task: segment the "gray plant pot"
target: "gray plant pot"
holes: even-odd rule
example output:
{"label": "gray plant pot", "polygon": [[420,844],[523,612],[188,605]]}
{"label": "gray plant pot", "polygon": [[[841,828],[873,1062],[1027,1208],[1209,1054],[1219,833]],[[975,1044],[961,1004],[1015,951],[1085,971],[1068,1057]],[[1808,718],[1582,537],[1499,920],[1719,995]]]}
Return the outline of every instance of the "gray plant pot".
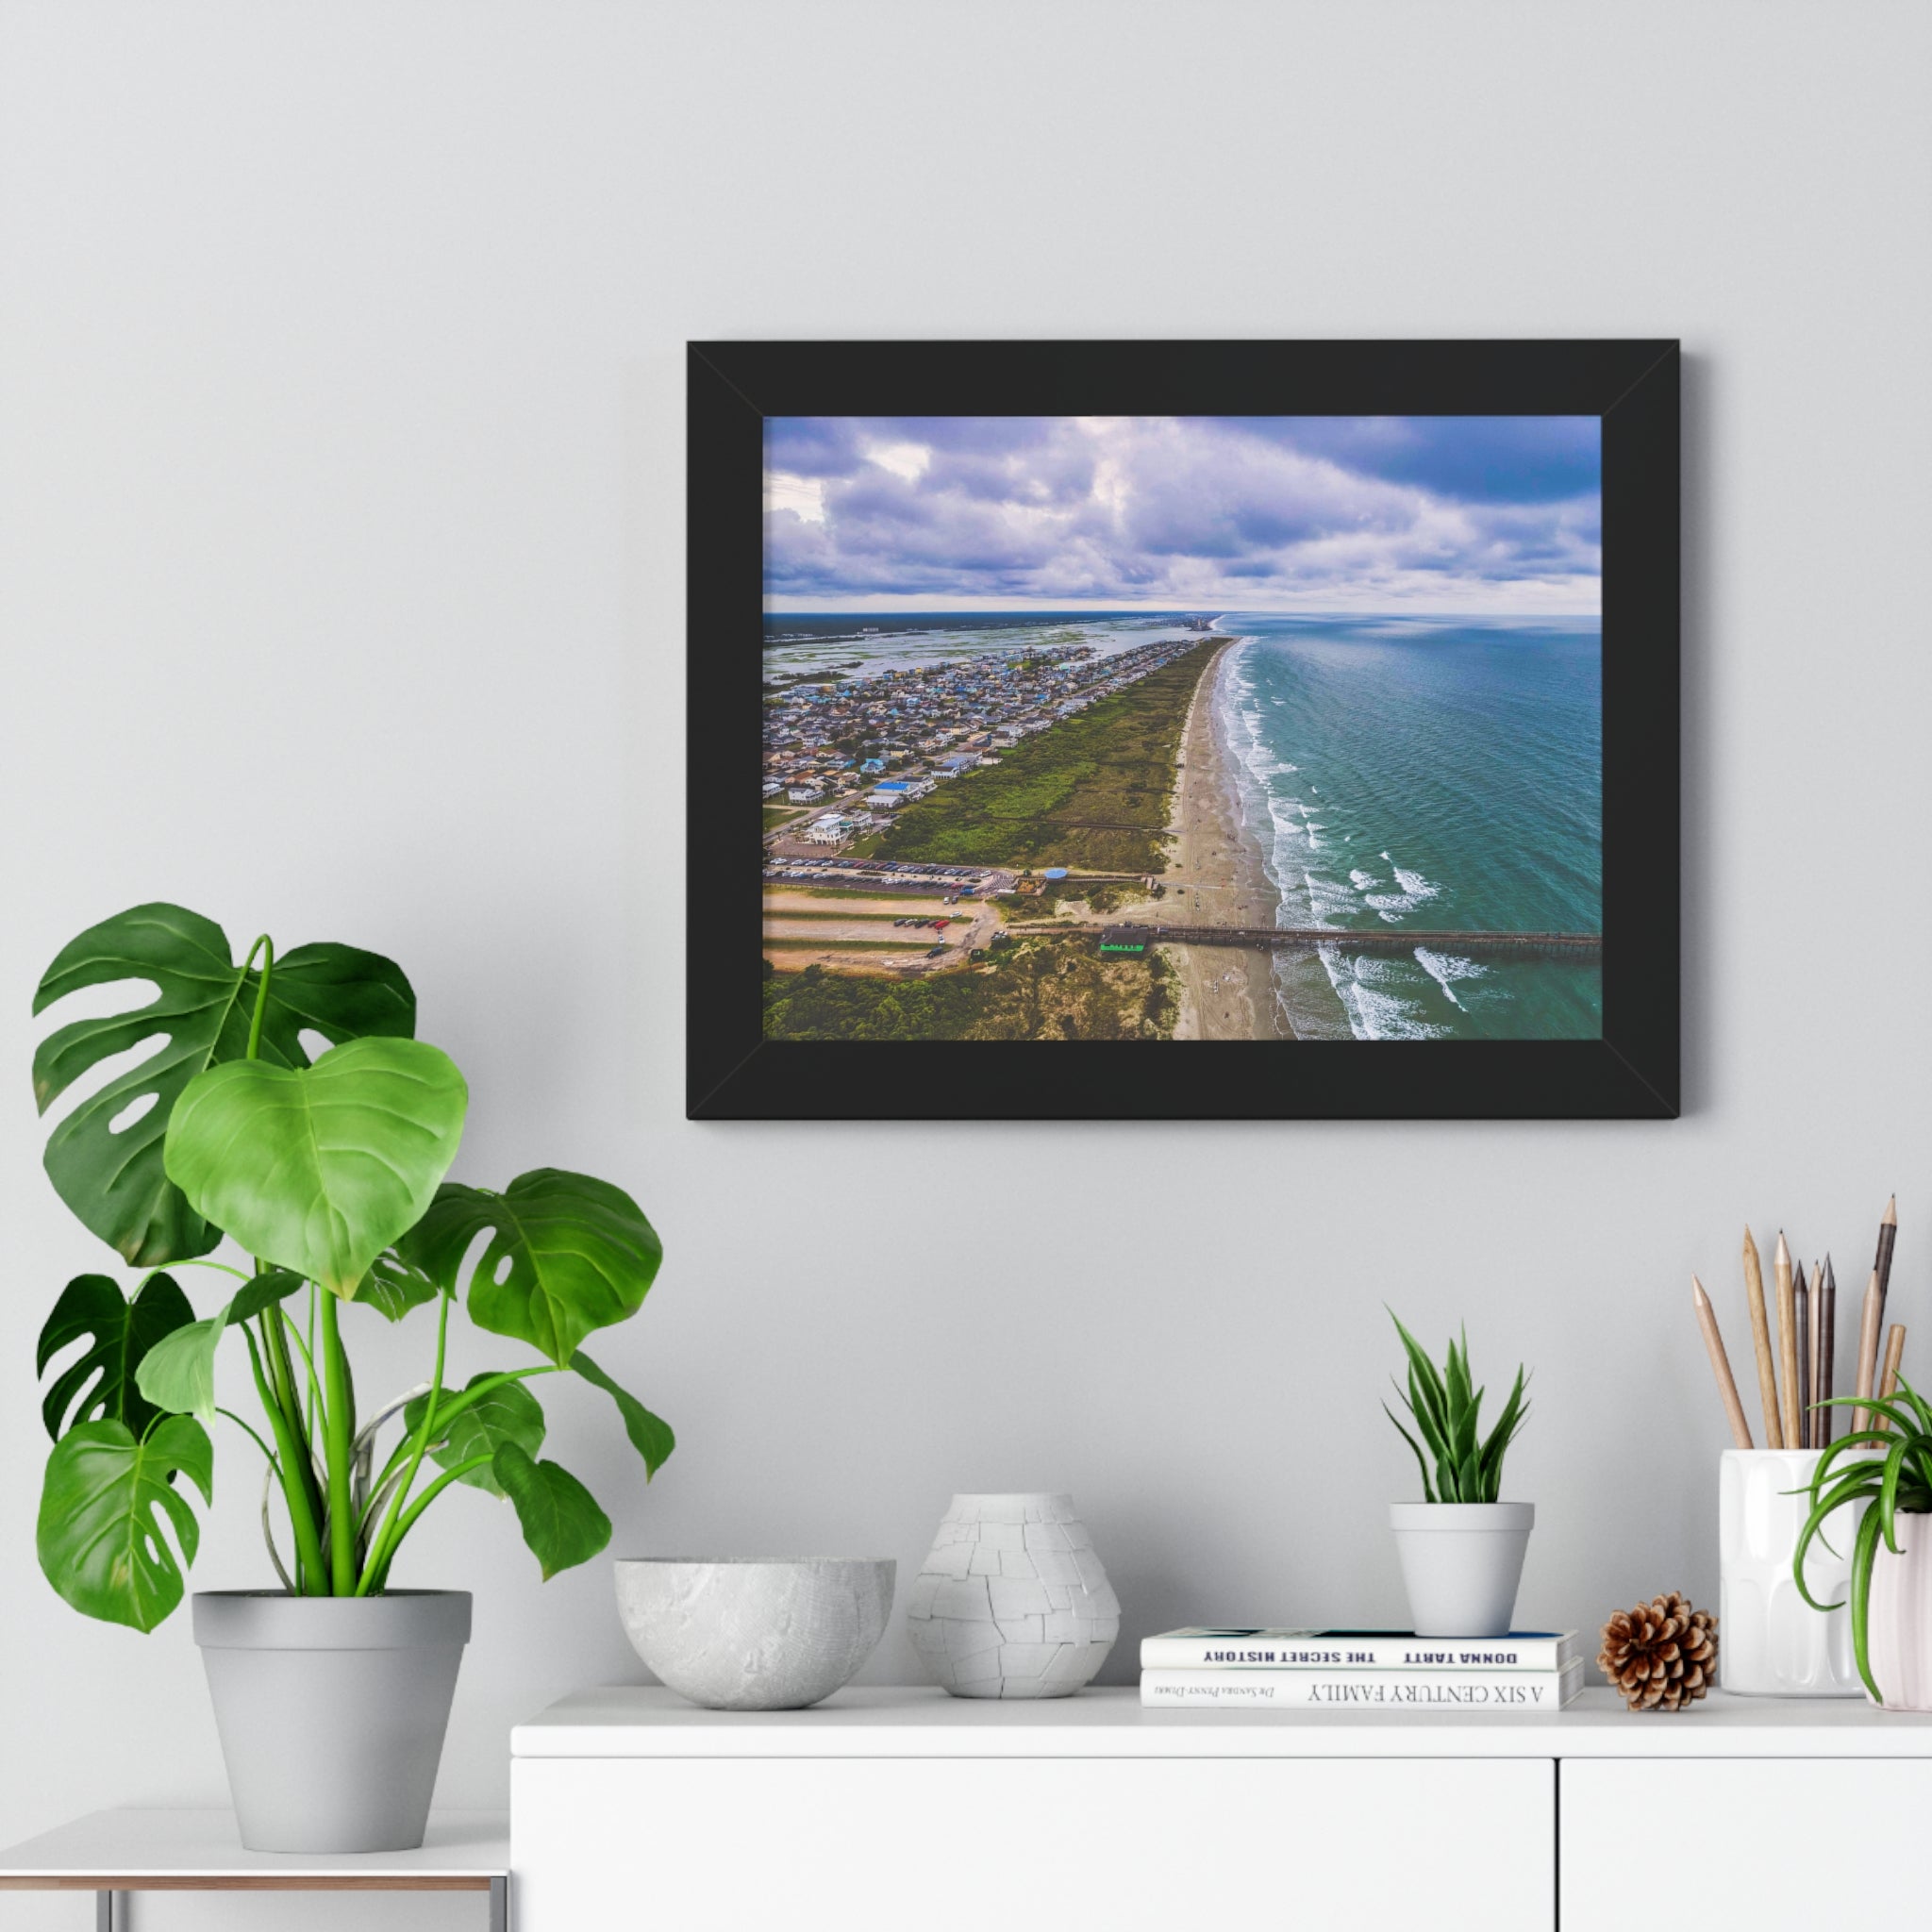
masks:
{"label": "gray plant pot", "polygon": [[398,1591],[365,1598],[305,1598],[267,1591],[200,1592],[192,1597],[193,1635],[203,1656],[242,1842],[249,1850],[314,1853],[381,1852],[412,1849],[422,1843],[471,1614],[469,1592]]}

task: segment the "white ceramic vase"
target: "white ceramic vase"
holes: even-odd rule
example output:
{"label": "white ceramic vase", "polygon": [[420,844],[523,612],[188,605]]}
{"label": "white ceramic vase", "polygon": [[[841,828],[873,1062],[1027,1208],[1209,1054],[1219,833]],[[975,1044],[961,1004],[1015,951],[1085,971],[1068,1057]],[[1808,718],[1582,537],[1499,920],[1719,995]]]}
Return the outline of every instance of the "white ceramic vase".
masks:
{"label": "white ceramic vase", "polygon": [[1491,1504],[1391,1504],[1391,1518],[1411,1610],[1412,1626],[1417,1636],[1482,1638],[1509,1633],[1527,1542],[1534,1522],[1534,1505],[1500,1502]]}
{"label": "white ceramic vase", "polygon": [[908,1597],[907,1626],[914,1648],[937,1682],[956,1696],[1017,1699],[1068,1695],[1091,1681],[1120,1634],[1120,1606],[1070,1495],[1041,1492],[956,1495]]}
{"label": "white ceramic vase", "polygon": [[[1720,1467],[1719,1526],[1720,1541],[1719,1678],[1728,1694],[1794,1697],[1856,1697],[1862,1692],[1854,1657],[1848,1607],[1821,1614],[1799,1595],[1792,1566],[1798,1539],[1809,1510],[1808,1488],[1822,1451],[1734,1449],[1723,1452]],[[1806,1585],[1818,1603],[1845,1605],[1849,1587],[1849,1553],[1862,1506],[1835,1515],[1807,1551]]]}
{"label": "white ceramic vase", "polygon": [[1932,1711],[1932,1516],[1900,1511],[1894,1522],[1902,1554],[1894,1554],[1880,1539],[1871,1578],[1868,1654],[1873,1674],[1883,1695],[1883,1708],[1890,1710]]}

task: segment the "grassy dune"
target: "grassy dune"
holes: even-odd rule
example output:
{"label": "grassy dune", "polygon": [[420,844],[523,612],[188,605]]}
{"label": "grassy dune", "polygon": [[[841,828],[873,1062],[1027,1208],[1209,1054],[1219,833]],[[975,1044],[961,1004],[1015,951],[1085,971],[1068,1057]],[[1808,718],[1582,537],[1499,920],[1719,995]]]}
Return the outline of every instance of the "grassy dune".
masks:
{"label": "grassy dune", "polygon": [[815,967],[795,974],[769,973],[764,984],[765,1034],[772,1039],[862,1041],[882,1040],[1158,1040],[1170,1038],[1178,1008],[1177,975],[1162,957],[1128,961],[1097,957],[1091,940],[1038,936],[992,953],[985,963],[906,980],[825,973]]}
{"label": "grassy dune", "polygon": [[890,858],[1029,866],[1061,864],[1100,871],[1154,872],[1165,864],[1161,833],[1167,822],[1182,728],[1196,684],[1209,658],[1226,640],[1207,640],[1171,664],[1001,755],[1000,764],[958,777],[899,813],[878,842],[879,855]]}

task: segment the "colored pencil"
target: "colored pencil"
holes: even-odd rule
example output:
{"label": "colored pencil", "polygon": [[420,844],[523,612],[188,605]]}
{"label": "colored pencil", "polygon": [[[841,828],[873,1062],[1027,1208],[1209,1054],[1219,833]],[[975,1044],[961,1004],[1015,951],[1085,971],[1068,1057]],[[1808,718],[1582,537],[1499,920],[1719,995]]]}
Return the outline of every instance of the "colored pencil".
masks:
{"label": "colored pencil", "polygon": [[1865,1406],[1874,1393],[1879,1343],[1879,1282],[1875,1268],[1869,1281],[1861,1309],[1857,1375],[1854,1393],[1858,1405],[1853,1411],[1853,1429],[1856,1434],[1869,1428],[1870,1418]]}
{"label": "colored pencil", "polygon": [[[1835,1360],[1836,1296],[1835,1276],[1828,1252],[1823,1264],[1822,1286],[1816,1295],[1818,1310],[1819,1359],[1814,1384],[1816,1401],[1828,1404],[1835,1395]],[[1816,1410],[1815,1447],[1827,1448],[1833,1439],[1836,1410],[1823,1406]]]}
{"label": "colored pencil", "polygon": [[1778,1392],[1771,1342],[1758,1253],[1748,1226],[1743,1237],[1742,1253],[1747,1303],[1756,1354],[1766,1446],[1776,1450],[1784,1447],[1780,1424]]}
{"label": "colored pencil", "polygon": [[1711,1304],[1698,1278],[1693,1274],[1693,1306],[1736,1446],[1746,1451],[1754,1446],[1746,1417],[1735,1382]]}
{"label": "colored pencil", "polygon": [[1780,1387],[1780,1424],[1784,1447],[1801,1447],[1801,1415],[1799,1406],[1798,1362],[1792,1259],[1784,1233],[1780,1230],[1774,1254],[1774,1287],[1778,1338]]}
{"label": "colored pencil", "polygon": [[1797,1446],[1804,1450],[1811,1447],[1811,1376],[1812,1363],[1807,1283],[1801,1262],[1793,1267],[1792,1301],[1796,1356],[1795,1369],[1797,1423]]}
{"label": "colored pencil", "polygon": [[1878,1283],[1878,1313],[1880,1332],[1884,1332],[1885,1317],[1889,1292],[1889,1283],[1897,1232],[1896,1201],[1894,1194],[1890,1200],[1880,1222],[1874,1262],[1874,1271]]}

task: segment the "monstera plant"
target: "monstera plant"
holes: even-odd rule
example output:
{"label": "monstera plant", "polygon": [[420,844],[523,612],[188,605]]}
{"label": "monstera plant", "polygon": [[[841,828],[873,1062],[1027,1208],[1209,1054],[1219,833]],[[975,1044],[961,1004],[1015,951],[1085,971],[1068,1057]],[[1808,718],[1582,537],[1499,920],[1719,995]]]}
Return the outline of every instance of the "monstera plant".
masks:
{"label": "monstera plant", "polygon": [[[463,1132],[468,1089],[451,1058],[415,1037],[415,995],[391,960],[340,944],[310,944],[279,956],[264,935],[238,965],[219,925],[177,906],[140,906],[81,933],[51,964],[35,996],[36,1014],[86,987],[146,981],[157,997],[107,1018],[79,1018],[46,1036],[34,1058],[35,1095],[42,1111],[103,1061],[152,1048],[70,1109],[49,1136],[44,1165],[62,1200],[137,1273],[129,1284],[92,1272],[68,1282],[41,1334],[37,1372],[60,1364],[42,1403],[52,1448],[38,1521],[38,1557],[53,1588],[83,1613],[148,1631],[176,1607],[200,1537],[195,1503],[212,1504],[213,1432],[225,1419],[262,1457],[261,1520],[271,1559],[287,1592],[325,1598],[380,1594],[423,1512],[456,1484],[508,1500],[545,1578],[603,1550],[611,1524],[584,1485],[541,1453],[546,1419],[532,1384],[569,1374],[610,1399],[649,1478],[674,1449],[673,1432],[583,1352],[588,1338],[636,1314],[660,1265],[659,1241],[638,1205],[618,1187],[576,1173],[537,1168],[497,1191],[446,1180]],[[344,1335],[358,1320],[396,1322],[434,1305],[427,1378],[378,1406],[359,1403]],[[458,1298],[475,1325],[531,1351],[523,1361],[449,1388],[443,1380],[448,1324]],[[263,1426],[216,1405],[215,1359],[225,1342],[244,1352]],[[200,1315],[175,1277],[192,1267],[225,1281],[222,1305]],[[248,1265],[211,1257],[227,1238]],[[279,1495],[287,1549],[270,1501]]]}

